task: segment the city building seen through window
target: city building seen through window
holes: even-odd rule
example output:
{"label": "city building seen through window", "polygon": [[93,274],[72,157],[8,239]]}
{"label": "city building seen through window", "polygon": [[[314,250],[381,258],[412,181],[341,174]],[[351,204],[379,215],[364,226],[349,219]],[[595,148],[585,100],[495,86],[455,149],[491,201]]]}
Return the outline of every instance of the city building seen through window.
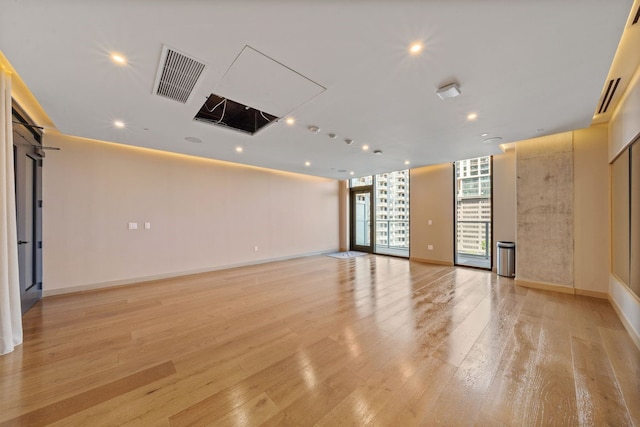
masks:
{"label": "city building seen through window", "polygon": [[[364,186],[373,186],[372,190],[374,202],[370,209],[374,209],[373,228],[370,232],[376,237],[373,243],[375,253],[409,257],[409,170],[398,171],[352,179],[350,183],[352,188]],[[364,195],[358,194],[356,200],[356,217],[354,226],[358,229],[364,229],[367,225],[367,217],[364,213],[369,211],[363,206],[366,202]],[[356,232],[356,236],[365,234]],[[358,215],[359,211],[363,213]]]}
{"label": "city building seen through window", "polygon": [[456,264],[487,268],[491,268],[492,240],[492,179],[491,156],[482,157],[458,161],[455,164],[456,188]]}

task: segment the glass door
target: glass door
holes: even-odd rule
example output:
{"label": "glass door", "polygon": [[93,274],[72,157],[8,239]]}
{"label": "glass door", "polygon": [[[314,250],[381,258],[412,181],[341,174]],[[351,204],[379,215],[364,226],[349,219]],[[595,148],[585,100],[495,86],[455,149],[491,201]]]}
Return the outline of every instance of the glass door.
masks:
{"label": "glass door", "polygon": [[352,188],[350,195],[351,201],[350,205],[351,219],[351,250],[372,253],[373,253],[373,243],[372,239],[373,233],[372,209],[373,191],[373,186],[364,186],[362,187]]}
{"label": "glass door", "polygon": [[455,251],[455,264],[480,268],[491,269],[492,265],[492,161],[490,156],[459,161],[455,162],[456,196],[456,206],[455,222],[456,226]]}
{"label": "glass door", "polygon": [[375,175],[374,180],[375,206],[375,253],[409,258],[409,169]]}

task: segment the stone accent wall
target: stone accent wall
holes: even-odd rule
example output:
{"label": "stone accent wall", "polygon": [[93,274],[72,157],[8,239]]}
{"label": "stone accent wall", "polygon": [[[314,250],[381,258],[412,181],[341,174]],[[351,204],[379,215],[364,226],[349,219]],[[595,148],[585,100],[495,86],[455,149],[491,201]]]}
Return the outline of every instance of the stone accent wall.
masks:
{"label": "stone accent wall", "polygon": [[573,134],[568,132],[520,142],[516,146],[517,208],[516,280],[574,287],[574,203]]}

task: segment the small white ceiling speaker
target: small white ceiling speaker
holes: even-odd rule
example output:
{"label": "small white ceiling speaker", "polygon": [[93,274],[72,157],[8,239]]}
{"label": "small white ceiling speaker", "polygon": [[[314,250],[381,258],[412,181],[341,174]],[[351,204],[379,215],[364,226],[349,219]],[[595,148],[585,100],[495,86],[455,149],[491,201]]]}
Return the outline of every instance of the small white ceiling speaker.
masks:
{"label": "small white ceiling speaker", "polygon": [[442,99],[453,98],[458,96],[462,93],[461,92],[458,85],[456,83],[452,83],[452,84],[447,85],[437,89],[436,94]]}
{"label": "small white ceiling speaker", "polygon": [[493,143],[497,143],[501,141],[502,141],[503,138],[501,137],[493,137],[485,139],[482,142],[486,144]]}
{"label": "small white ceiling speaker", "polygon": [[351,139],[347,138],[344,140],[347,145],[349,145],[353,143],[354,141]]}
{"label": "small white ceiling speaker", "polygon": [[318,133],[320,129],[318,126],[314,125],[310,125],[309,127],[308,125],[308,130],[314,133]]}

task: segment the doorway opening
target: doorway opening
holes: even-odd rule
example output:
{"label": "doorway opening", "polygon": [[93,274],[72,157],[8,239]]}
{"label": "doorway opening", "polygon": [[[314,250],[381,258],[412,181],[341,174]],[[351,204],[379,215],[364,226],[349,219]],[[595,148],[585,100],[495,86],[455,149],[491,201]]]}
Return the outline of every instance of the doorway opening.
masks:
{"label": "doorway opening", "polygon": [[460,265],[488,269],[492,269],[492,247],[493,243],[492,232],[492,160],[490,156],[463,160],[455,162],[455,211],[455,228],[456,232],[455,241],[455,264]]}
{"label": "doorway opening", "polygon": [[[350,181],[352,202],[351,210],[352,214],[351,226],[352,234],[352,249],[359,250],[355,244],[363,243],[358,238],[364,236],[365,231],[371,237],[368,242],[367,252],[404,257],[409,257],[409,170],[402,170],[387,173],[353,179]],[[368,212],[368,222],[364,221],[362,212]],[[354,193],[358,194],[360,198],[354,201]],[[368,203],[368,211],[363,207]],[[368,196],[363,196],[363,192],[367,192]]]}
{"label": "doorway opening", "polygon": [[41,133],[18,107],[14,105],[12,110],[13,132],[14,165],[16,200],[16,209],[18,248],[19,276],[21,297],[22,313],[26,313],[41,297],[42,293],[42,156]]}

